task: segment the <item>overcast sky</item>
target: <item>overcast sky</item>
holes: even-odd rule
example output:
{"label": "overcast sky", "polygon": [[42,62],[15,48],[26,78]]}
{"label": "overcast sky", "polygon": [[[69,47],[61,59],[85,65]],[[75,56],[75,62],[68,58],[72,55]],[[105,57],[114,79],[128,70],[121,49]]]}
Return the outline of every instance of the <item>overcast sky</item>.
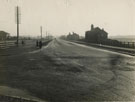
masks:
{"label": "overcast sky", "polygon": [[47,30],[50,33],[55,36],[66,34],[68,34],[68,32],[75,32],[83,36],[84,36],[85,32],[86,31],[90,29],[90,24],[94,24],[95,27],[99,26],[100,28],[104,28],[109,34],[109,36],[122,35],[135,35],[135,0],[0,0],[0,30],[3,30],[8,32],[12,35],[16,35],[15,11],[15,6],[19,5],[21,13],[20,35],[29,35],[36,36],[40,35],[40,27],[42,24],[43,28],[43,32],[44,36]]}

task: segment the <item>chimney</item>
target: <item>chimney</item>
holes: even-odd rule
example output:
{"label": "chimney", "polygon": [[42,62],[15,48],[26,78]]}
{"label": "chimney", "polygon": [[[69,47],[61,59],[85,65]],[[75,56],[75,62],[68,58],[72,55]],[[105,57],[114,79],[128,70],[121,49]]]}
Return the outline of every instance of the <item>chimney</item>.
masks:
{"label": "chimney", "polygon": [[94,29],[94,25],[92,23],[91,28],[92,31]]}

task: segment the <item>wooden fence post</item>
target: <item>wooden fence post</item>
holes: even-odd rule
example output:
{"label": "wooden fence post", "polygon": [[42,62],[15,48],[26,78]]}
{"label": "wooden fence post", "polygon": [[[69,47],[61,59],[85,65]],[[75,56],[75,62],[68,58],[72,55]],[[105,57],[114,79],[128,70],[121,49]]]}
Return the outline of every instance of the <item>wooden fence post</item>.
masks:
{"label": "wooden fence post", "polygon": [[132,42],[132,47],[135,48],[135,42]]}
{"label": "wooden fence post", "polygon": [[128,41],[128,47],[127,45],[128,49],[130,47],[130,43]]}

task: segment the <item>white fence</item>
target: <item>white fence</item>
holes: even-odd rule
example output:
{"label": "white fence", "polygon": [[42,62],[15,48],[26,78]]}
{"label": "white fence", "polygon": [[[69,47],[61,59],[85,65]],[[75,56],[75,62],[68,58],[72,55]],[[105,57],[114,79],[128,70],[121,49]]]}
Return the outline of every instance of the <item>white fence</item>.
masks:
{"label": "white fence", "polygon": [[13,46],[15,46],[15,41],[0,41],[0,49],[5,49],[9,48]]}

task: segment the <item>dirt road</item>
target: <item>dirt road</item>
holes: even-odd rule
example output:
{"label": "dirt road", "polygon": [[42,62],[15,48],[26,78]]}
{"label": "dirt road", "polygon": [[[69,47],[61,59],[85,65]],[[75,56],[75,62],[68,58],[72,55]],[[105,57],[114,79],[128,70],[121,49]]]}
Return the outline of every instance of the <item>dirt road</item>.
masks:
{"label": "dirt road", "polygon": [[0,59],[4,63],[0,65],[3,69],[0,73],[1,77],[0,79],[0,83],[4,84],[9,86],[27,90],[33,95],[46,100],[55,102],[82,101],[105,101],[103,100],[112,101],[110,100],[117,101],[134,101],[135,99],[135,57],[114,52],[99,49],[66,41],[58,39],[54,39],[54,40],[40,50],[28,51],[27,54],[13,56],[9,56],[5,58]]}

